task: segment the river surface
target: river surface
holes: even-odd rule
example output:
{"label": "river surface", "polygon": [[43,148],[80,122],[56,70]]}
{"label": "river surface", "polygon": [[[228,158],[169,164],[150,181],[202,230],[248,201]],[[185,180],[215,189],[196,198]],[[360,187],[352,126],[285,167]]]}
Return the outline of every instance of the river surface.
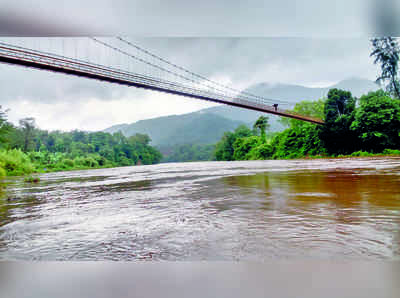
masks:
{"label": "river surface", "polygon": [[25,183],[22,177],[7,178],[8,189],[0,196],[0,260],[200,260],[225,260],[256,261],[272,259],[384,259],[389,260],[400,259],[400,158],[364,158],[358,159],[180,163],[42,174],[38,184]]}

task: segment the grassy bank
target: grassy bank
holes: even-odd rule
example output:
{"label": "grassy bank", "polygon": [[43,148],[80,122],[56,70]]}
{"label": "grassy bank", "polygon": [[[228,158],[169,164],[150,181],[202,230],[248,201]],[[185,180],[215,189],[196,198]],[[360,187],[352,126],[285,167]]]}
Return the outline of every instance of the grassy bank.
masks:
{"label": "grassy bank", "polygon": [[0,177],[11,176],[18,176],[29,175],[33,173],[41,173],[61,171],[78,170],[117,167],[115,166],[122,166],[109,161],[97,154],[91,154],[74,158],[65,153],[33,152],[25,153],[18,149],[14,149],[10,150],[0,150]]}
{"label": "grassy bank", "polygon": [[[25,153],[18,149],[14,149],[10,150],[0,150],[0,178],[3,178],[7,176],[21,176],[28,175],[35,173],[43,173],[61,171],[80,170],[104,168],[116,167],[121,165],[115,164],[105,159],[99,155],[94,154],[90,155],[73,158],[63,153],[50,153],[46,152],[45,154],[38,152]],[[309,155],[290,157],[291,156],[276,158],[264,158],[267,159],[279,159],[283,160],[298,159],[320,159],[343,158],[370,157],[382,157],[386,156],[391,157],[396,156],[400,156],[400,150],[385,149],[380,153],[372,153],[364,151],[358,151],[348,155]]]}
{"label": "grassy bank", "polygon": [[320,155],[322,154],[316,155],[307,155],[299,157],[291,158],[289,157],[276,159],[278,160],[282,160],[303,159],[319,159],[350,158],[371,157],[400,157],[400,150],[386,149],[383,152],[379,153],[374,153],[363,151],[358,151],[348,155]]}
{"label": "grassy bank", "polygon": [[35,172],[35,167],[28,156],[20,150],[16,149],[11,150],[4,150],[0,151],[0,176],[4,177],[5,176],[15,176],[29,174]]}

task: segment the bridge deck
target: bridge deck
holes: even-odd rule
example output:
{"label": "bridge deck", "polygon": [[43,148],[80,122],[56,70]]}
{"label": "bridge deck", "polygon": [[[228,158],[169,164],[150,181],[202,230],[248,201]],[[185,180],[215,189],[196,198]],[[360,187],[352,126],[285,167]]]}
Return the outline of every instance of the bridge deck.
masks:
{"label": "bridge deck", "polygon": [[307,116],[300,115],[287,110],[277,109],[260,101],[248,100],[216,92],[212,92],[173,82],[109,67],[71,58],[15,47],[3,44],[0,44],[0,62],[50,71],[99,80],[107,82],[147,89],[214,102],[272,114],[304,121],[316,124],[325,124],[322,120]]}

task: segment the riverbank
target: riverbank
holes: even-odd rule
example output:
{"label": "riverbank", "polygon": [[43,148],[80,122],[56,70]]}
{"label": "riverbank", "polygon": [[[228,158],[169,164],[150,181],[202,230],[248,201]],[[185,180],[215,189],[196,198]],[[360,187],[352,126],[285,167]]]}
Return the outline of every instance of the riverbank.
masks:
{"label": "riverbank", "polygon": [[385,149],[382,153],[373,153],[362,151],[358,151],[353,153],[349,155],[338,155],[330,156],[326,155],[326,156],[323,155],[307,156],[300,158],[295,158],[298,159],[302,160],[313,159],[341,159],[346,158],[350,159],[354,158],[373,157],[400,157],[400,150]]}
{"label": "riverbank", "polygon": [[[355,159],[369,157],[383,158],[388,157],[400,157],[400,150],[385,149],[384,152],[380,153],[371,153],[362,151],[358,151],[353,153],[349,155],[308,155],[303,157],[289,158],[291,157],[286,158],[282,158],[276,159],[274,160],[313,160],[322,159],[320,160],[329,159]],[[271,159],[269,160],[273,160],[275,159]]]}
{"label": "riverbank", "polygon": [[53,153],[49,153],[45,156],[41,156],[40,152],[25,153],[18,149],[14,149],[10,150],[4,150],[0,151],[0,178],[8,176],[22,176],[36,174],[55,172],[94,169],[103,169],[124,166],[130,166],[135,165],[127,163],[121,164],[112,162],[97,154],[91,154],[74,158],[70,158],[67,154]]}
{"label": "riverbank", "polygon": [[[100,165],[96,160],[91,157],[81,158],[81,162],[77,163],[73,160],[66,159],[61,162],[48,164],[41,164],[32,162],[28,156],[28,155],[18,150],[9,150],[6,155],[4,151],[0,152],[0,178],[3,178],[7,176],[26,176],[34,174],[39,174],[55,172],[80,170],[103,169],[127,166],[134,166],[132,165],[122,165],[107,163]],[[373,153],[362,151],[358,151],[348,155],[310,155],[302,157],[290,158],[292,157],[284,158],[280,158],[275,160],[302,160],[325,159],[341,159],[346,158],[350,159],[368,157],[400,157],[400,150],[385,149],[382,153]],[[274,159],[265,159],[269,161]]]}

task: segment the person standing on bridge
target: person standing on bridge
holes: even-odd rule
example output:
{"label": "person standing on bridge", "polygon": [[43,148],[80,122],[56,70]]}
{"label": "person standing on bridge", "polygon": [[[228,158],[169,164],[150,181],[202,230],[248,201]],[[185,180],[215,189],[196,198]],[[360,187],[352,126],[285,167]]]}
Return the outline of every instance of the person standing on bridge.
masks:
{"label": "person standing on bridge", "polygon": [[273,106],[275,110],[276,111],[277,111],[278,105],[279,104],[273,104]]}

